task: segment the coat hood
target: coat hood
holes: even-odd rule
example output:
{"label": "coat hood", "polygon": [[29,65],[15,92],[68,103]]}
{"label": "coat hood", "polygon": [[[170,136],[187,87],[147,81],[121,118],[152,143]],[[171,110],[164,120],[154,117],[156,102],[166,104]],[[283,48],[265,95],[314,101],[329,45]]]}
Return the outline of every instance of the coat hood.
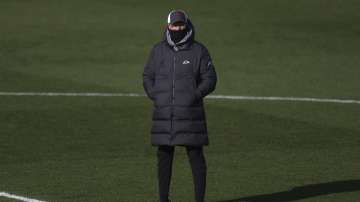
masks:
{"label": "coat hood", "polygon": [[177,43],[175,44],[171,39],[169,31],[167,27],[166,25],[166,27],[163,36],[163,40],[176,51],[187,48],[194,42],[195,38],[195,30],[193,25],[190,19],[188,19],[188,25],[189,27],[187,33],[184,38]]}

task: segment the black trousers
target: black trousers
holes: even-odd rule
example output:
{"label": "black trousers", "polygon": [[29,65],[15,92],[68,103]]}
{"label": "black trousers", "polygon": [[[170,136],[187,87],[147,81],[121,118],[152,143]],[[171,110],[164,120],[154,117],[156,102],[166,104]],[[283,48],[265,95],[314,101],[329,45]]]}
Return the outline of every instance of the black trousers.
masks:
{"label": "black trousers", "polygon": [[[195,196],[195,202],[204,202],[205,193],[206,185],[206,179],[207,167],[205,157],[203,153],[203,146],[186,146],[186,150],[191,167],[192,171],[194,188]],[[174,146],[163,145],[159,145],[157,150],[158,164],[158,182],[159,190],[160,202],[169,202],[169,191],[172,173],[172,167],[174,152]]]}

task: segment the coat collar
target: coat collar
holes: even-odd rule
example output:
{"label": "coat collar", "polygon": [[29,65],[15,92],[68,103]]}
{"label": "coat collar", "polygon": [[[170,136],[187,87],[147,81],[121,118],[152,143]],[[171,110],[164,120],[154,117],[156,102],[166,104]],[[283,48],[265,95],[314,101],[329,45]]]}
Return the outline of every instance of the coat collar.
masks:
{"label": "coat collar", "polygon": [[189,29],[187,33],[183,39],[177,43],[175,44],[171,39],[169,31],[167,28],[165,30],[163,40],[175,51],[189,49],[192,44],[194,41],[195,35],[195,31],[193,26],[190,20],[188,18],[188,23]]}

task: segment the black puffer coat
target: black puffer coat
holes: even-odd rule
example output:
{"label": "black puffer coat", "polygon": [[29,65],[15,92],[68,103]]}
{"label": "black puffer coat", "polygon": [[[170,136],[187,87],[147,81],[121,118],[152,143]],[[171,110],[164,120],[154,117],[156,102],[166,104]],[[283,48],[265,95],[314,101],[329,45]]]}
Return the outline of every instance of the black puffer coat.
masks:
{"label": "black puffer coat", "polygon": [[200,43],[194,40],[195,31],[193,26],[189,20],[190,27],[185,38],[175,45],[171,39],[166,28],[163,40],[153,46],[143,72],[143,87],[148,97],[153,101],[154,107],[152,113],[151,142],[152,146],[161,145],[194,145],[198,146],[203,145],[209,145],[208,133],[206,121],[206,116],[203,103],[203,98],[214,90],[217,82],[217,77],[215,69],[208,51],[206,47]]}

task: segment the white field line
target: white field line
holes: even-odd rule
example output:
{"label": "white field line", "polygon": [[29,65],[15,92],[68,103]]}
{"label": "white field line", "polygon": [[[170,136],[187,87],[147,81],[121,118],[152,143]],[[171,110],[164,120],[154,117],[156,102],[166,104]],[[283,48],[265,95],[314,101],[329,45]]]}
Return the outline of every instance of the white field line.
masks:
{"label": "white field line", "polygon": [[[219,99],[242,100],[257,100],[278,101],[282,101],[305,102],[318,102],[331,103],[354,104],[360,104],[360,100],[342,99],[319,98],[301,97],[280,97],[270,96],[266,97],[262,96],[249,96],[227,95],[209,95],[204,98],[211,99]],[[97,97],[145,97],[145,94],[131,93],[88,93],[84,92],[76,93],[54,92],[0,92],[0,96],[74,96]]]}
{"label": "white field line", "polygon": [[12,194],[4,192],[0,192],[0,197],[4,197],[18,200],[26,202],[44,202],[46,201],[42,201],[35,199],[33,199],[25,197]]}

